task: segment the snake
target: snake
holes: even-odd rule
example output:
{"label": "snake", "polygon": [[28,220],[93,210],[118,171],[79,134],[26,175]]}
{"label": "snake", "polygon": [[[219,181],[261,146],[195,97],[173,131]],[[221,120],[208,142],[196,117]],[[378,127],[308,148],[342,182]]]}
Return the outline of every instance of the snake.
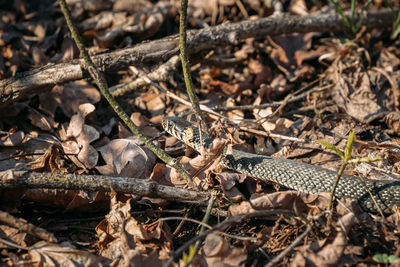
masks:
{"label": "snake", "polygon": [[[225,147],[222,153],[222,159],[220,164],[224,167],[262,181],[274,182],[287,188],[295,190],[300,192],[312,194],[319,194],[323,192],[331,192],[333,184],[337,176],[337,172],[317,166],[289,159],[268,156],[249,153]],[[364,211],[372,213],[377,213],[381,211],[386,214],[392,213],[394,205],[400,208],[400,180],[382,179],[378,180],[348,175],[342,175],[337,185],[334,196],[338,199],[345,198],[355,200]],[[185,144],[200,152],[203,145],[207,147],[211,144],[213,139],[193,125],[193,124],[180,117],[165,117],[162,121],[162,125],[164,130]]]}

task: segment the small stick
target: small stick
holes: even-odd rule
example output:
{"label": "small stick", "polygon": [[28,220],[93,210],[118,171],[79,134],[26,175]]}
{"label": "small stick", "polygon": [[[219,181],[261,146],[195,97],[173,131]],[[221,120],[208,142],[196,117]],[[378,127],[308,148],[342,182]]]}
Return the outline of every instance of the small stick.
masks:
{"label": "small stick", "polygon": [[42,228],[34,225],[25,221],[25,220],[18,218],[15,217],[6,212],[2,211],[0,211],[0,221],[18,229],[29,234],[37,237],[48,242],[58,242],[56,238],[53,234]]}
{"label": "small stick", "polygon": [[309,234],[312,229],[311,225],[309,224],[308,223],[306,230],[294,240],[292,244],[286,248],[277,256],[270,261],[265,267],[270,267],[274,266],[280,262],[285,256],[291,252],[294,248],[295,247]]}

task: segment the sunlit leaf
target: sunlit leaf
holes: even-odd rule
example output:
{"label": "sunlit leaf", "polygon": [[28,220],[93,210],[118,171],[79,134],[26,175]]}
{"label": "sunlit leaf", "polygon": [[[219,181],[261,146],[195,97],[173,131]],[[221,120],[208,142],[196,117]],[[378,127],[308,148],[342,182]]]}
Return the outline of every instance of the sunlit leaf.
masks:
{"label": "sunlit leaf", "polygon": [[345,159],[346,161],[350,159],[351,158],[351,154],[352,150],[355,137],[355,131],[354,130],[350,131],[350,132],[349,136],[345,150]]}
{"label": "sunlit leaf", "polygon": [[316,140],[316,142],[320,143],[320,144],[329,149],[335,151],[337,155],[339,155],[343,160],[344,158],[344,156],[342,152],[334,145],[326,141],[322,140],[318,140],[320,139]]}
{"label": "sunlit leaf", "polygon": [[349,160],[348,163],[355,164],[362,163],[366,163],[373,162],[382,161],[383,159],[379,157],[372,158],[368,157],[360,157],[362,158],[357,158]]}

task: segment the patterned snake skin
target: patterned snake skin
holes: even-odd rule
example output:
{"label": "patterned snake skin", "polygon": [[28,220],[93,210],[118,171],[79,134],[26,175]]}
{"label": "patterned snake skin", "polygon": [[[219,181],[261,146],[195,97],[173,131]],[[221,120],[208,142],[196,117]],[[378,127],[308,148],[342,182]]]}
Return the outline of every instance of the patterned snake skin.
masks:
{"label": "patterned snake skin", "polygon": [[[258,155],[235,150],[228,154],[225,149],[224,154],[224,158],[221,164],[225,167],[230,169],[264,181],[271,181],[292,189],[302,192],[309,193],[313,193],[330,192],[336,176],[336,172],[316,166],[291,160]],[[378,212],[377,208],[370,195],[368,190],[372,193],[378,206],[384,213],[388,213],[392,212],[392,207],[396,206],[400,207],[400,181],[390,180],[375,180],[361,179],[354,176],[342,175],[336,190],[335,196],[338,198],[345,198],[357,200],[358,204],[366,211],[374,213]],[[182,119],[174,117],[168,117],[163,120],[162,125],[166,131],[199,152],[201,148],[200,136],[198,130],[190,123]],[[206,135],[202,133],[201,139],[205,145],[209,144],[213,140]]]}

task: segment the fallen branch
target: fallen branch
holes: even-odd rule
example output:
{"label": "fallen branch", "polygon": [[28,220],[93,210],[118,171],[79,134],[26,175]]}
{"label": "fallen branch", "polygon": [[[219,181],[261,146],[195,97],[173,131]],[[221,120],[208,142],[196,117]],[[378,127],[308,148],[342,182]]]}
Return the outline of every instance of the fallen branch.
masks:
{"label": "fallen branch", "polygon": [[[341,17],[336,14],[317,14],[319,15],[299,16],[281,15],[258,19],[220,25],[199,30],[189,31],[187,35],[187,49],[191,53],[229,44],[237,44],[244,39],[252,37],[263,38],[267,35],[278,35],[299,32],[336,32],[345,31],[346,27]],[[90,77],[82,58],[65,63],[50,64],[38,69],[21,73],[11,78],[0,81],[0,107],[4,107],[26,95],[39,90],[41,87],[45,87]],[[179,35],[175,35],[161,39],[141,43],[132,47],[93,56],[93,61],[103,71],[126,69],[129,65],[136,65],[142,62],[155,61],[159,62],[179,53]],[[367,12],[364,17],[362,23],[367,29],[376,28],[386,29],[392,27],[392,10],[383,10]]]}
{"label": "fallen branch", "polygon": [[113,190],[116,192],[134,194],[138,196],[145,196],[153,198],[160,198],[179,202],[194,203],[206,206],[210,196],[209,193],[198,192],[191,190],[162,185],[144,180],[127,177],[117,177],[97,175],[54,174],[50,173],[23,172],[11,171],[0,172],[0,188],[36,188],[59,189],[74,190],[97,191],[109,191]]}
{"label": "fallen branch", "polygon": [[40,227],[38,227],[30,223],[23,219],[17,218],[4,211],[0,211],[0,222],[4,223],[16,228],[21,232],[25,232],[32,235],[44,240],[48,242],[57,242],[57,240],[55,236],[51,233],[50,233],[46,230]]}
{"label": "fallen branch", "polygon": [[[149,84],[149,80],[156,82],[165,81],[169,80],[178,67],[178,64],[180,60],[178,56],[173,56],[166,62],[162,64],[156,69],[152,71],[146,75],[144,74],[138,75],[139,77],[133,81],[113,87],[109,88],[111,94],[115,97],[121,96],[127,93],[135,90],[139,87]],[[140,73],[138,69],[132,66],[130,68],[132,72],[136,74]],[[148,77],[142,77],[146,76]]]}

